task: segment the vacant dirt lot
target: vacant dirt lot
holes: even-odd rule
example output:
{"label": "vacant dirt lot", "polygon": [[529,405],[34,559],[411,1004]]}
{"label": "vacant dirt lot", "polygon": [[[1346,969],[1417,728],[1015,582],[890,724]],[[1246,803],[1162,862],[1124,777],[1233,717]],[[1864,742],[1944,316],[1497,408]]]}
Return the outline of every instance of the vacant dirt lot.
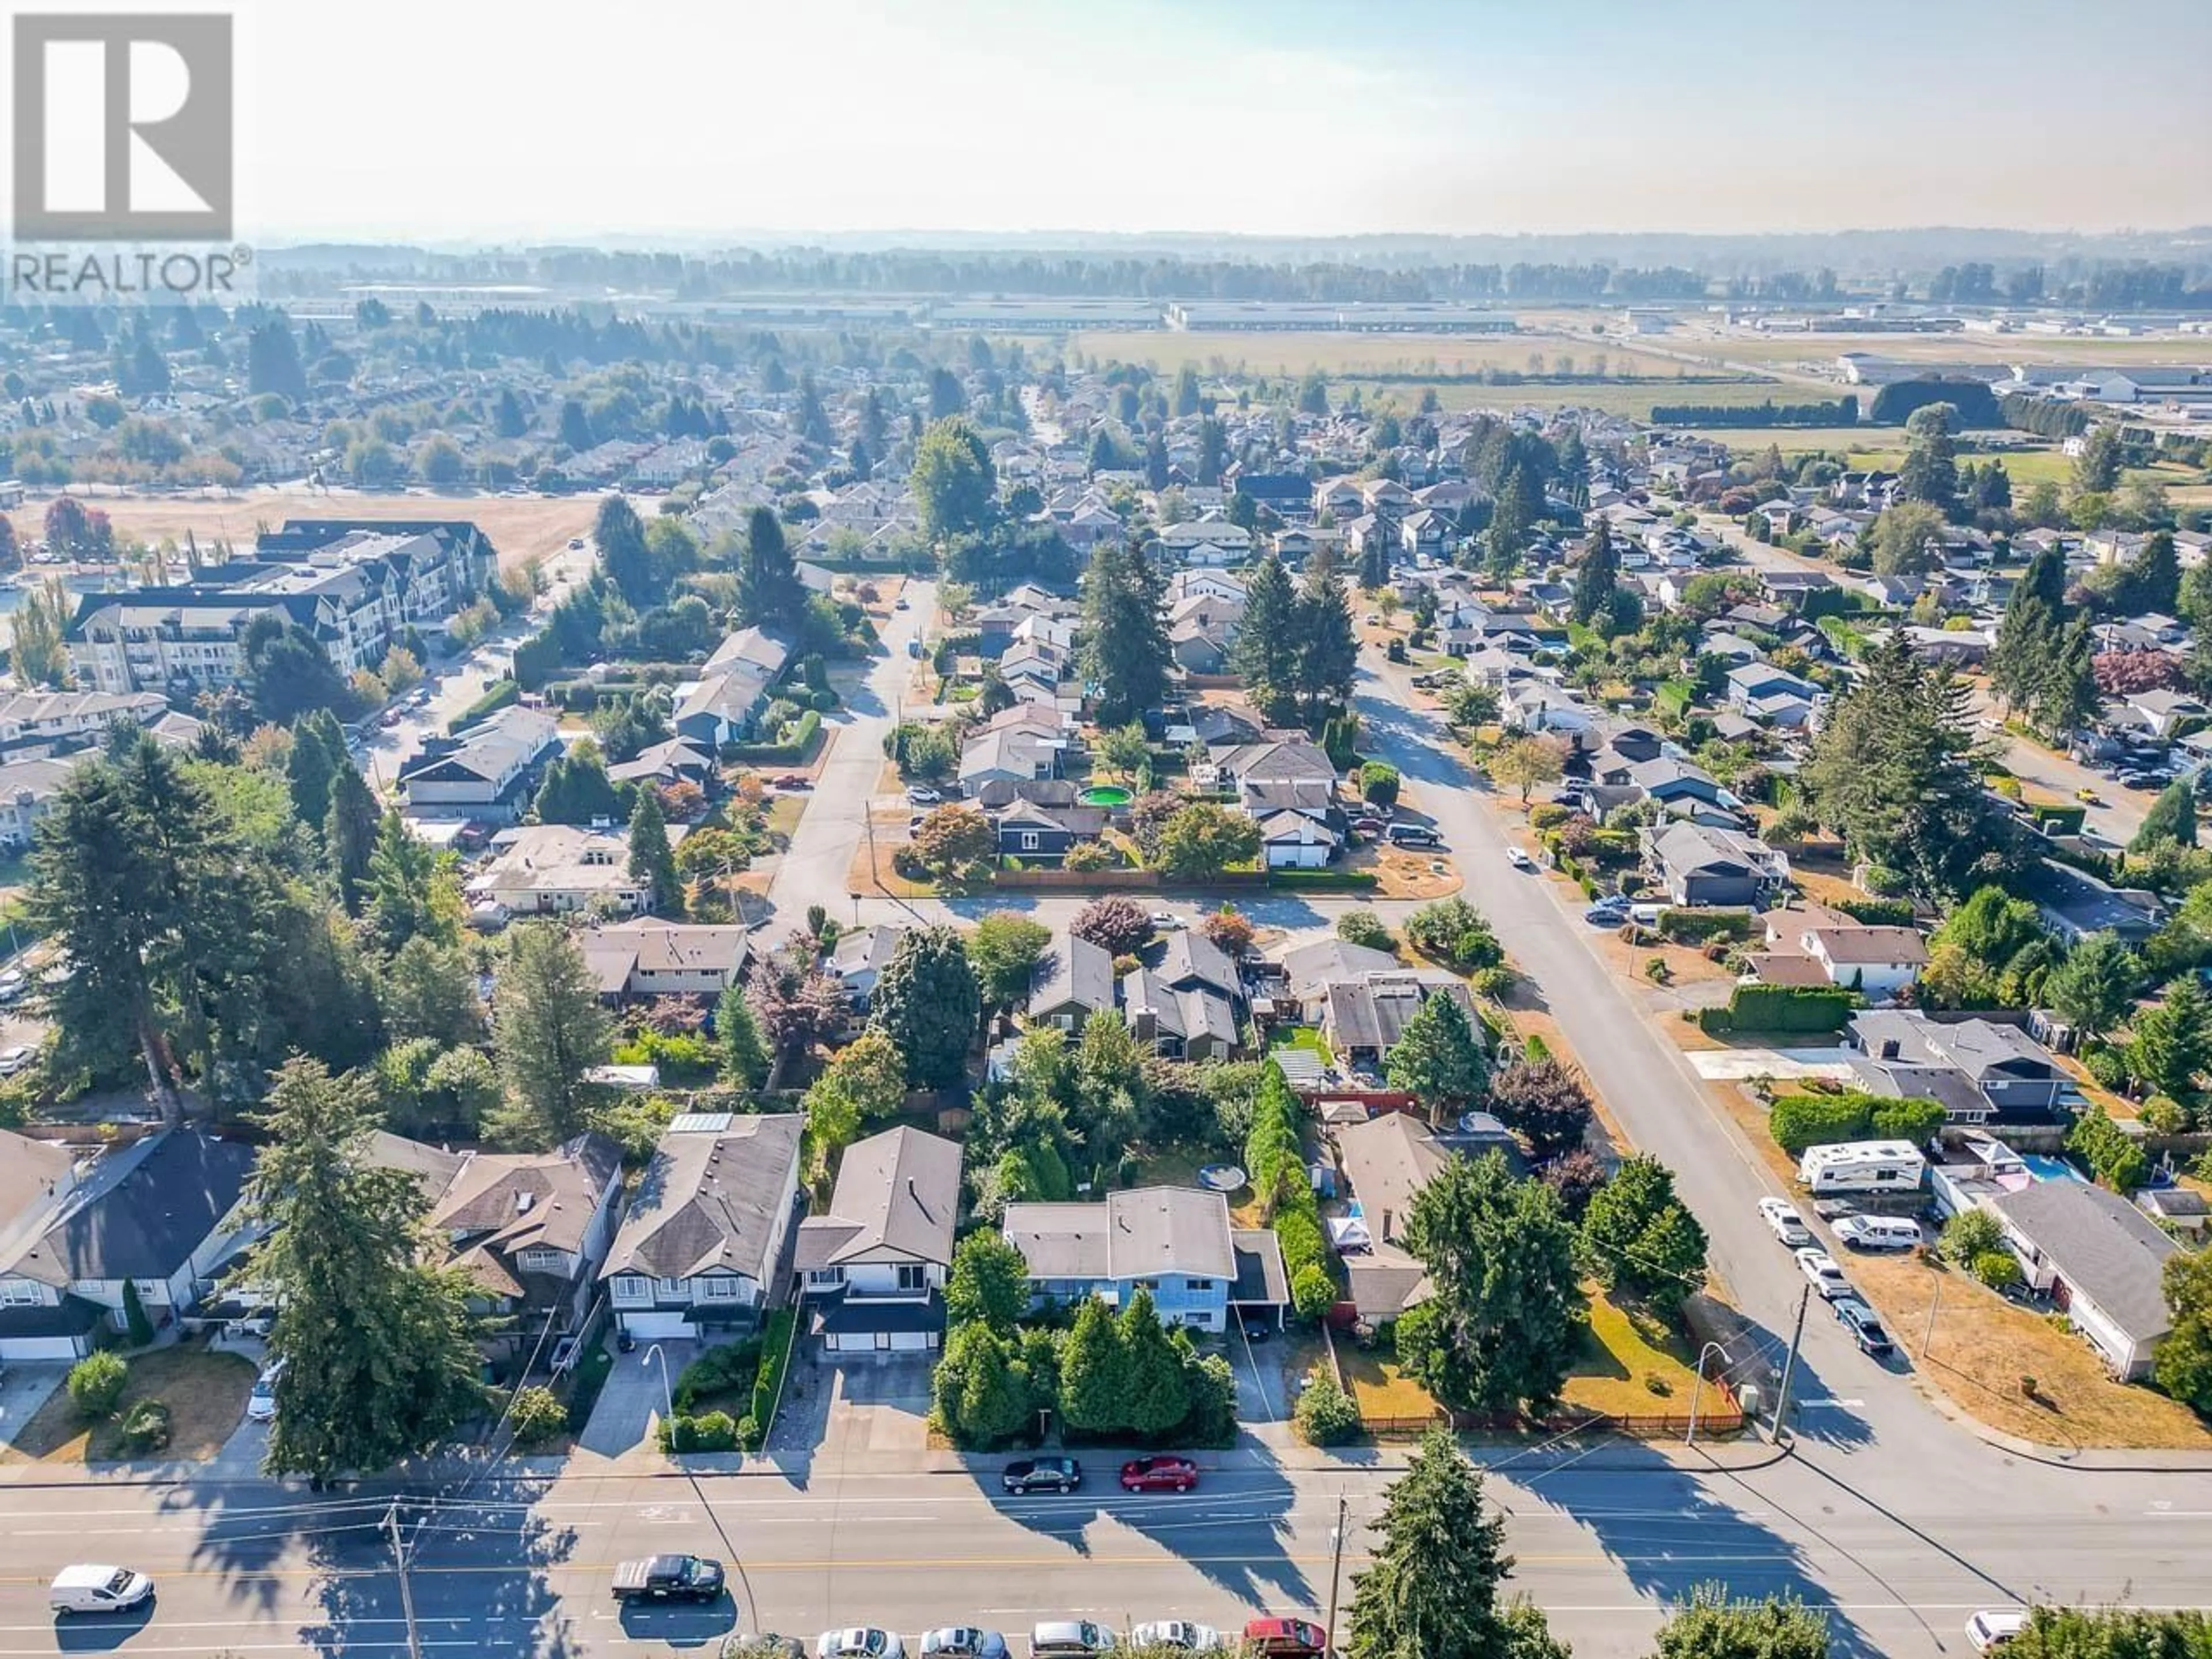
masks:
{"label": "vacant dirt lot", "polygon": [[[188,531],[204,545],[219,540],[247,544],[262,526],[274,528],[289,517],[333,516],[379,520],[447,518],[472,520],[489,537],[504,565],[549,556],[588,530],[599,504],[596,495],[524,498],[421,492],[372,494],[299,487],[236,491],[222,496],[125,496],[101,491],[75,491],[108,514],[120,539],[157,546],[166,538],[182,544]],[[36,498],[10,514],[20,538],[37,539],[50,498]]]}

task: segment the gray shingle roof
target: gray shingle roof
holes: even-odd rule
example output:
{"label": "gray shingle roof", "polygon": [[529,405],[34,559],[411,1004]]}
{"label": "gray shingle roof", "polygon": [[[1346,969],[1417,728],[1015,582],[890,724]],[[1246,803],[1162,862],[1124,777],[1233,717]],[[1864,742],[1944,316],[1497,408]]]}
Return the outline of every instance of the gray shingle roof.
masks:
{"label": "gray shingle roof", "polygon": [[797,1265],[800,1269],[832,1265],[880,1249],[925,1262],[949,1265],[959,1203],[962,1148],[957,1143],[903,1126],[852,1144],[842,1155],[829,1212],[801,1223]]}
{"label": "gray shingle roof", "polygon": [[1193,1188],[1154,1187],[1111,1193],[1103,1203],[1019,1203],[1006,1206],[1003,1232],[1025,1258],[1032,1279],[1125,1279],[1169,1272],[1231,1281],[1237,1273],[1225,1200],[1218,1194]]}
{"label": "gray shingle roof", "polygon": [[664,1134],[637,1187],[601,1277],[631,1272],[682,1280],[710,1270],[737,1271],[766,1285],[774,1267],[768,1259],[798,1163],[805,1118],[798,1113],[735,1117],[724,1132],[673,1132]]}
{"label": "gray shingle roof", "polygon": [[194,1130],[172,1129],[102,1160],[66,1203],[58,1219],[6,1269],[54,1285],[93,1279],[168,1279],[210,1238],[238,1204],[253,1164],[252,1150]]}
{"label": "gray shingle roof", "polygon": [[2037,1182],[2021,1191],[1994,1194],[1988,1201],[2013,1228],[2033,1243],[2067,1282],[2139,1343],[2153,1340],[2171,1328],[2171,1316],[2163,1294],[2162,1266],[2180,1248],[2135,1206],[2116,1194],[2076,1180]]}

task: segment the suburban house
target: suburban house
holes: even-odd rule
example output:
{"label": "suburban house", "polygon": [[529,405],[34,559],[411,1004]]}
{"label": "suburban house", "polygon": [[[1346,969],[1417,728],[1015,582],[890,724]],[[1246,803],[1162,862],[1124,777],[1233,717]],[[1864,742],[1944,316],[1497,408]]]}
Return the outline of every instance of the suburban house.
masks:
{"label": "suburban house", "polygon": [[514,706],[501,710],[458,736],[427,738],[417,755],[402,766],[398,778],[410,814],[417,817],[475,819],[495,824],[511,823],[520,815],[544,766],[561,752],[557,723],[549,714]]}
{"label": "suburban house", "polygon": [[963,749],[957,776],[964,791],[973,794],[986,783],[996,781],[1030,781],[1056,777],[1065,744],[1059,737],[1057,721],[1052,721],[1049,735],[1043,728],[1048,717],[1038,715],[1033,724],[1011,725],[987,730],[968,740]]}
{"label": "suburban house", "polygon": [[112,726],[119,722],[150,730],[171,712],[165,698],[155,692],[126,692],[22,690],[0,696],[0,751],[12,754],[27,749],[60,744],[87,744],[102,740]]}
{"label": "suburban house", "polygon": [[2172,1328],[2162,1283],[2163,1266],[2181,1247],[2124,1198],[2081,1181],[2055,1180],[2033,1182],[2021,1190],[1995,1194],[1984,1201],[2003,1226],[2006,1245],[2021,1261],[2028,1285],[2048,1295],[2121,1381],[2137,1381],[2148,1375],[2158,1344]]}
{"label": "suburban house", "polygon": [[729,635],[702,665],[696,679],[678,688],[672,727],[680,736],[711,750],[742,738],[789,661],[791,647],[755,626]]}
{"label": "suburban house", "polygon": [[1673,822],[1641,831],[1645,865],[1674,907],[1751,907],[1788,877],[1787,857],[1741,832],[1704,824]]}
{"label": "suburban house", "polygon": [[663,1135],[638,1182],[601,1274],[619,1328],[641,1339],[692,1339],[709,1329],[747,1328],[757,1323],[782,1279],[781,1264],[796,1206],[805,1118],[799,1113],[748,1115],[710,1113],[679,1115]]}
{"label": "suburban house", "polygon": [[2112,932],[2130,945],[2140,945],[2160,929],[2165,913],[2158,896],[2147,890],[2118,888],[2087,872],[2047,858],[2039,860],[2025,872],[2023,892],[2036,903],[2041,923],[2071,947],[2094,933]]}
{"label": "suburban house", "polygon": [[888,966],[907,930],[890,924],[878,923],[841,934],[830,954],[828,969],[842,982],[848,1000],[856,1011],[865,1012],[884,967]]}
{"label": "suburban house", "polygon": [[1816,706],[1820,692],[1810,682],[1761,661],[1729,669],[1726,678],[1726,696],[1729,705],[1743,714],[1770,718],[1774,724],[1787,726],[1802,723],[1802,720],[1783,719],[1780,712],[1794,707],[1809,711]]}
{"label": "suburban house", "polygon": [[1110,816],[1107,808],[1084,805],[1049,805],[1018,797],[1013,803],[991,814],[999,854],[1031,864],[1057,867],[1075,846],[1098,840]]}
{"label": "suburban house", "polygon": [[[195,1307],[252,1236],[240,1204],[254,1158],[251,1147],[190,1129],[169,1128],[100,1157],[72,1184],[49,1148],[24,1153],[22,1176],[11,1170],[7,1181],[27,1203],[0,1259],[0,1358],[72,1359],[90,1352],[101,1321],[117,1331],[125,1328],[125,1285],[133,1285],[148,1317],[158,1326]],[[10,1141],[3,1150],[12,1158],[25,1148]]]}
{"label": "suburban house", "polygon": [[1801,907],[1768,912],[1764,918],[1766,950],[1752,957],[1752,971],[1763,983],[1812,987],[1830,985],[1860,990],[1872,1001],[1889,1000],[1916,981],[1929,957],[1923,939],[1911,927],[1868,924],[1818,904]]}
{"label": "suburban house", "polygon": [[46,815],[80,762],[76,758],[25,757],[0,763],[0,847],[14,852],[31,847],[38,822]]}
{"label": "suburban house", "polygon": [[1031,1026],[1049,1026],[1073,1035],[1079,1032],[1091,1014],[1109,1011],[1116,1006],[1112,955],[1093,942],[1067,934],[1059,939],[1042,966],[1028,1001],[1028,1019]]}
{"label": "suburban house", "polygon": [[[564,915],[603,907],[617,915],[634,915],[651,910],[656,897],[648,877],[630,874],[627,829],[539,823],[503,830],[493,838],[495,858],[465,885],[471,903],[495,902],[515,915]],[[687,826],[671,823],[666,829],[672,845],[680,841]]]}
{"label": "suburban house", "polygon": [[659,995],[699,995],[715,998],[741,978],[749,957],[748,931],[742,927],[670,922],[641,918],[588,928],[577,935],[577,943],[597,978],[602,998],[613,1002]]}
{"label": "suburban house", "polygon": [[1452,1156],[1415,1115],[1386,1111],[1365,1121],[1340,1126],[1332,1132],[1340,1173],[1358,1213],[1331,1218],[1328,1226],[1345,1267],[1350,1298],[1361,1319],[1375,1324],[1394,1320],[1433,1294],[1425,1267],[1403,1246],[1406,1222],[1415,1198]]}
{"label": "suburban house", "polygon": [[1320,1018],[1320,1032],[1340,1061],[1359,1068],[1381,1069],[1407,1024],[1432,995],[1443,995],[1460,1004],[1471,1031],[1480,1034],[1484,1028],[1462,981],[1437,984],[1425,975],[1402,970],[1374,973],[1356,981],[1331,982],[1325,988]]}
{"label": "suburban house", "polygon": [[1262,854],[1267,869],[1317,869],[1324,866],[1341,851],[1345,837],[1325,819],[1286,808],[1258,817]]}
{"label": "suburban house", "polygon": [[1153,1187],[1111,1192],[1103,1202],[1008,1204],[1002,1224],[1004,1236],[1024,1258],[1034,1304],[1079,1303],[1095,1295],[1118,1309],[1140,1289],[1150,1291],[1163,1322],[1217,1333],[1225,1331],[1231,1308],[1247,1319],[1263,1316],[1277,1322],[1288,1296],[1279,1245],[1270,1231],[1232,1229],[1224,1197],[1198,1188]]}
{"label": "suburban house", "polygon": [[962,1147],[955,1142],[904,1126],[856,1142],[844,1149],[828,1212],[809,1216],[799,1224],[794,1264],[811,1331],[831,1352],[933,1349],[940,1346],[945,1319],[943,1297],[960,1204]]}
{"label": "suburban house", "polygon": [[2048,1052],[2017,1026],[1980,1018],[1939,1019],[1916,1010],[1873,1010],[1853,1015],[1843,1038],[1859,1081],[1874,1092],[1901,1097],[1925,1097],[1942,1103],[1949,1122],[2033,1121],[2047,1119],[2056,1109],[2069,1079]]}
{"label": "suburban house", "polygon": [[511,1337],[525,1353],[535,1344],[538,1327],[551,1317],[563,1333],[577,1328],[587,1312],[614,1230],[623,1185],[622,1149],[605,1135],[587,1132],[550,1152],[507,1154],[477,1152],[463,1155],[445,1192],[435,1198],[428,1225],[447,1241],[447,1264],[468,1276],[478,1301],[495,1313],[520,1315],[523,1325]]}

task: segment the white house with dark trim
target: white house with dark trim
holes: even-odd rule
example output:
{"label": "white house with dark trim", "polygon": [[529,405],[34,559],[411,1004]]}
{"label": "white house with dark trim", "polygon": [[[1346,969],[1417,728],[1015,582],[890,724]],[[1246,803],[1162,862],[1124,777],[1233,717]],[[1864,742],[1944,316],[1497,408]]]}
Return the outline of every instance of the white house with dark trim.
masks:
{"label": "white house with dark trim", "polygon": [[830,1352],[934,1350],[941,1342],[945,1322],[943,1291],[951,1261],[960,1200],[962,1147],[951,1140],[902,1125],[845,1148],[829,1209],[800,1222],[793,1264],[810,1331]]}

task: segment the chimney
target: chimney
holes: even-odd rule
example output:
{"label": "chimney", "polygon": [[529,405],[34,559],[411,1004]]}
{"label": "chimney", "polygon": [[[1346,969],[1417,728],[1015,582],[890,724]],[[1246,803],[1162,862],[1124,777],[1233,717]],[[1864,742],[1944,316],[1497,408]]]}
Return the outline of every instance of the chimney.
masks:
{"label": "chimney", "polygon": [[1383,1240],[1389,1240],[1393,1236],[1392,1229],[1393,1215],[1391,1211],[1386,1207],[1381,1212],[1379,1228],[1376,1237]]}
{"label": "chimney", "polygon": [[1899,1056],[1899,1043],[1896,1038],[1883,1038],[1880,1042],[1879,1057],[1886,1060],[1894,1060]]}
{"label": "chimney", "polygon": [[1157,1013],[1150,1006],[1139,1006],[1132,1009],[1132,1033],[1139,1041],[1150,1042],[1157,1038]]}

